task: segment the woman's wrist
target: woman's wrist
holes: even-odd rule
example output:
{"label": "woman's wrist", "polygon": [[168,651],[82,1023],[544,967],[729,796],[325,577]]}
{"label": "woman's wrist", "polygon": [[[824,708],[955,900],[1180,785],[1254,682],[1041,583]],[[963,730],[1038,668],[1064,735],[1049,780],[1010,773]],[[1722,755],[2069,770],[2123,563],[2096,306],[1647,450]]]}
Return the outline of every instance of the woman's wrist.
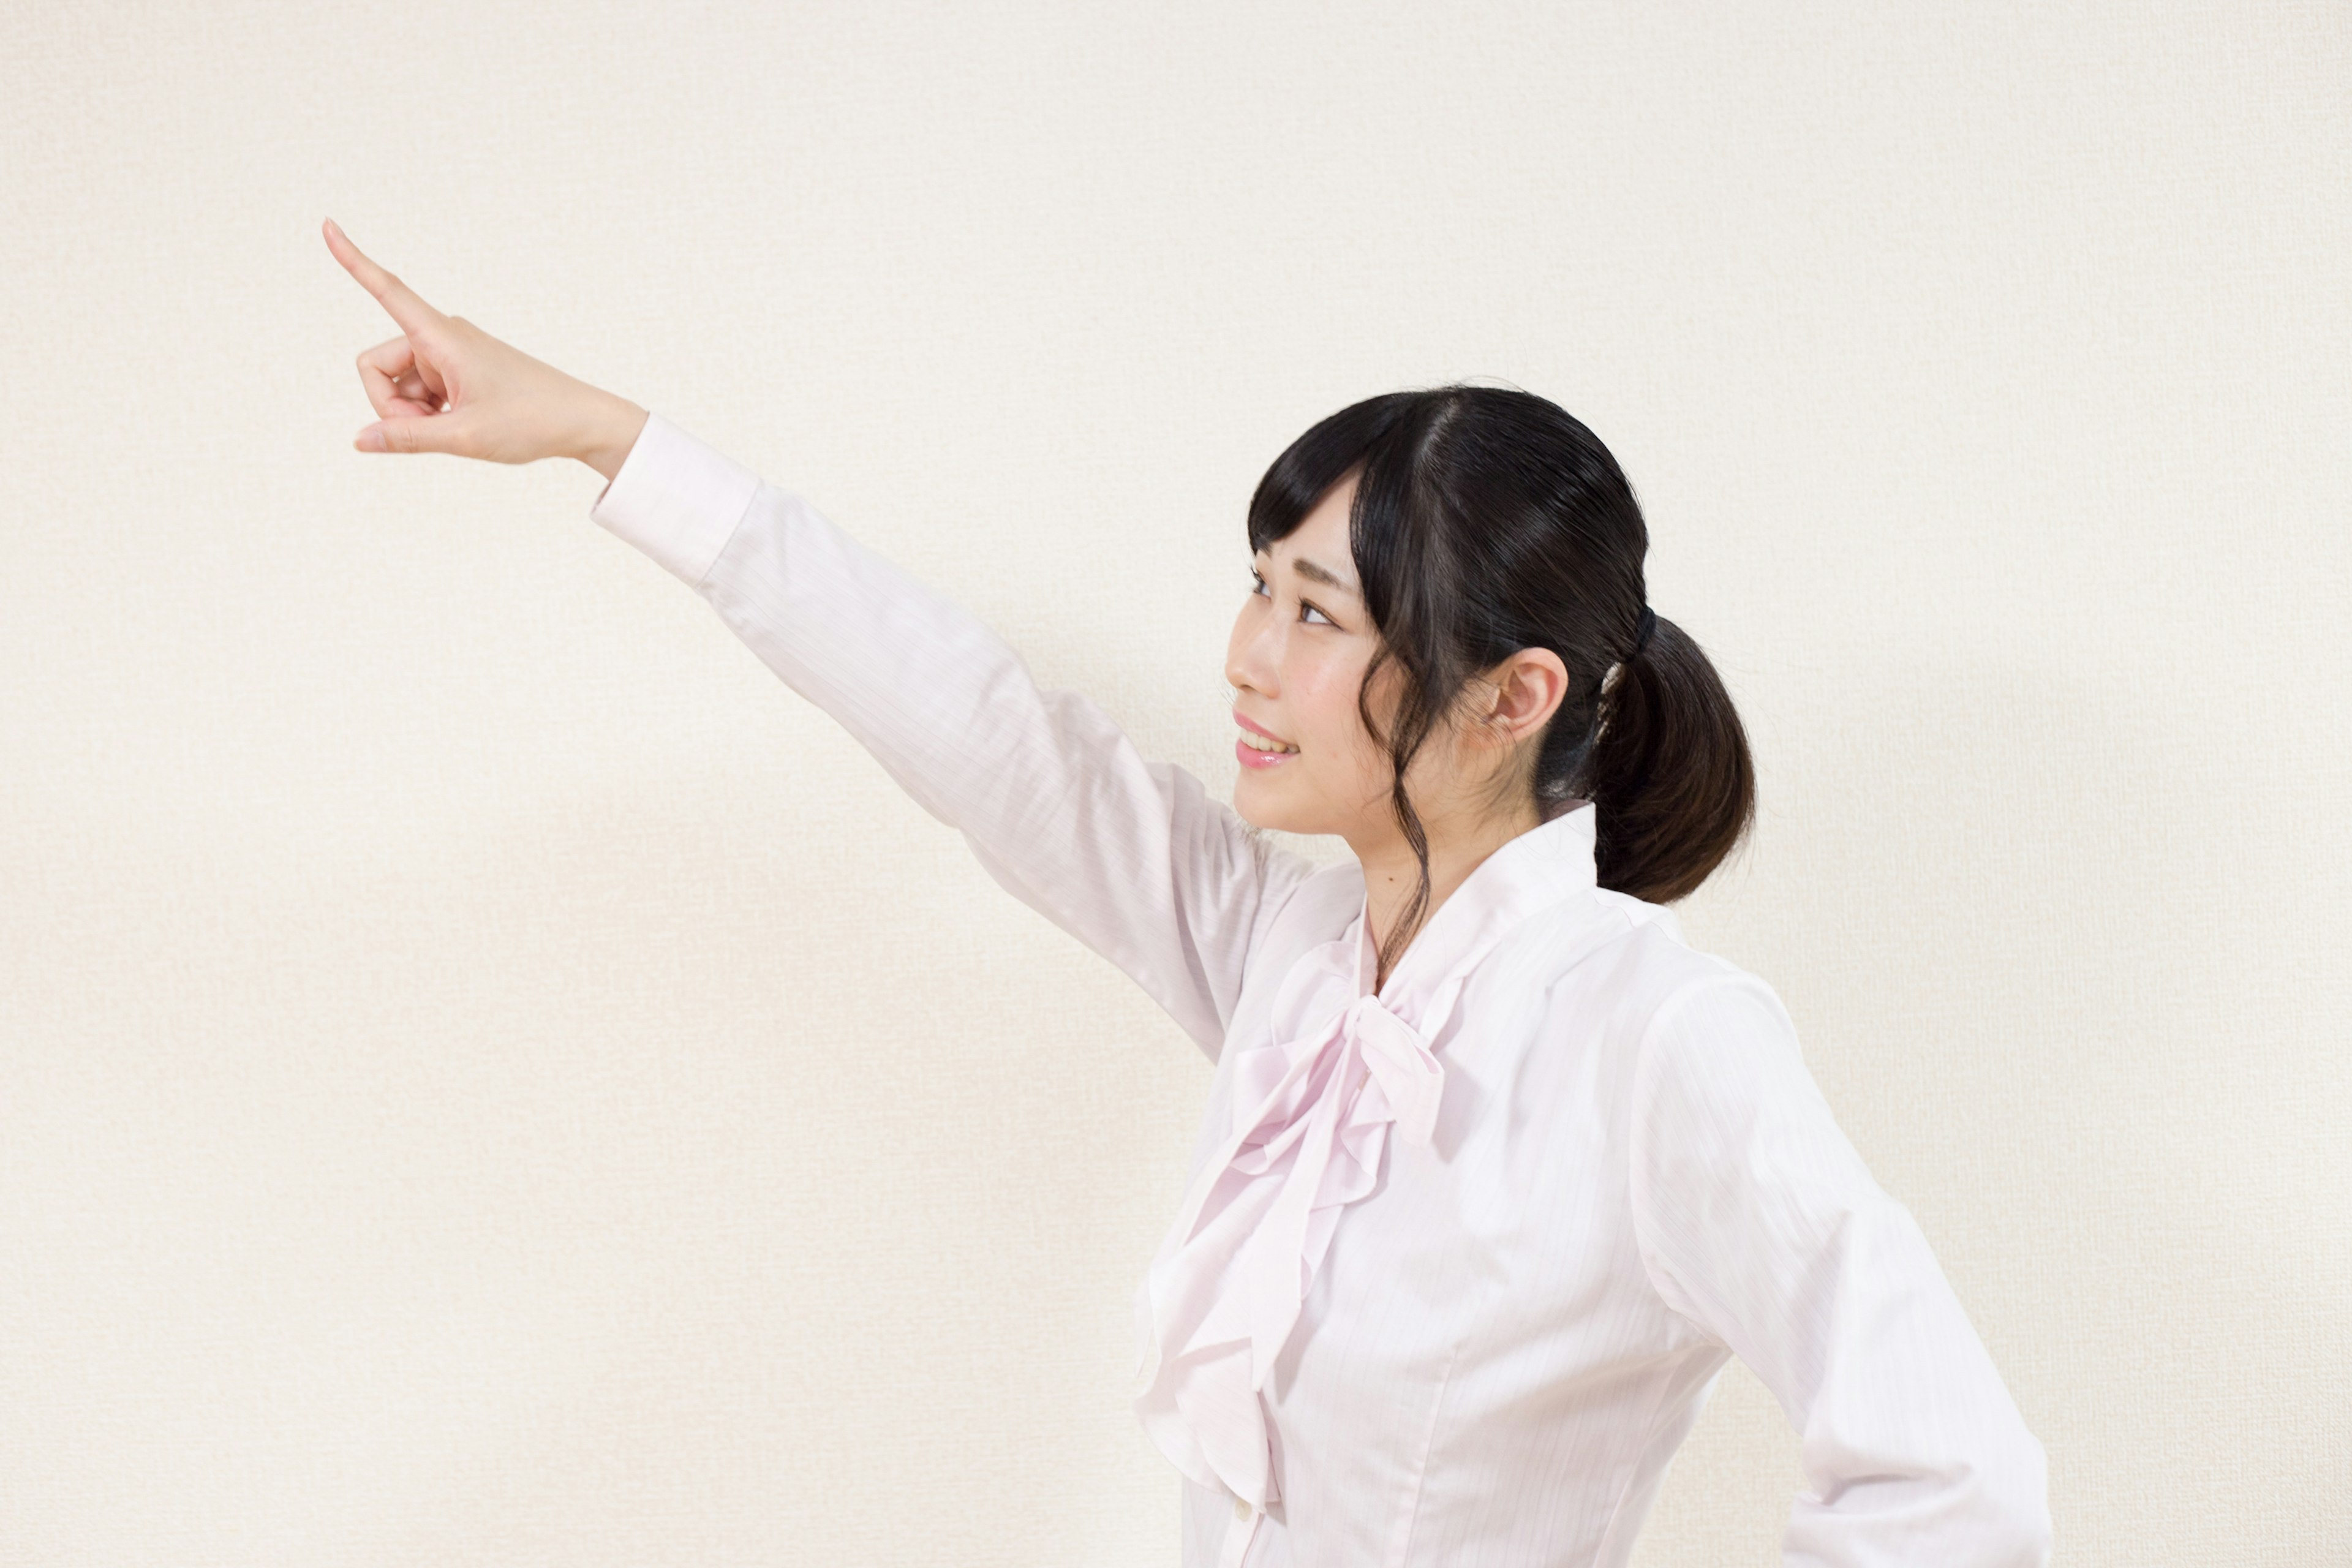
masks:
{"label": "woman's wrist", "polygon": [[648,411],[629,400],[605,393],[600,396],[570,454],[591,468],[610,482],[616,475],[631,451],[648,417]]}

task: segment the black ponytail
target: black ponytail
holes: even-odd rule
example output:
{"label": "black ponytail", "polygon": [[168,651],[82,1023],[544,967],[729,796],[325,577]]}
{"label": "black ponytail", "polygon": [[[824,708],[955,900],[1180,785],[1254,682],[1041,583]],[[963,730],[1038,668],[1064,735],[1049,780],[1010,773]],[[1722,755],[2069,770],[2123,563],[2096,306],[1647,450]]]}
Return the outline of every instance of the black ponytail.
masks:
{"label": "black ponytail", "polygon": [[1672,902],[1694,891],[1735,847],[1752,821],[1755,792],[1752,761],[1742,725],[1718,675],[1699,647],[1669,620],[1659,616],[1647,645],[1623,662],[1606,684],[1598,733],[1591,746],[1589,770],[1580,787],[1598,806],[1596,864],[1600,884],[1655,903]]}
{"label": "black ponytail", "polygon": [[[1538,814],[1547,820],[1586,798],[1597,805],[1596,868],[1601,886],[1661,903],[1693,892],[1736,846],[1753,820],[1755,777],[1744,730],[1714,667],[1677,626],[1649,612],[1643,574],[1648,533],[1630,485],[1600,438],[1554,403],[1516,389],[1454,384],[1367,398],[1317,423],[1274,462],[1253,495],[1247,531],[1254,553],[1292,532],[1334,483],[1357,471],[1349,540],[1367,608],[1381,639],[1358,702],[1368,729],[1391,751],[1399,826],[1421,864],[1422,885],[1386,942],[1400,952],[1422,921],[1429,889],[1426,834],[1402,786],[1408,763],[1473,677],[1523,647],[1543,647],[1561,658],[1571,685],[1537,749],[1533,784]],[[1401,666],[1399,704],[1387,734],[1374,725],[1368,700],[1373,676],[1391,660]]]}

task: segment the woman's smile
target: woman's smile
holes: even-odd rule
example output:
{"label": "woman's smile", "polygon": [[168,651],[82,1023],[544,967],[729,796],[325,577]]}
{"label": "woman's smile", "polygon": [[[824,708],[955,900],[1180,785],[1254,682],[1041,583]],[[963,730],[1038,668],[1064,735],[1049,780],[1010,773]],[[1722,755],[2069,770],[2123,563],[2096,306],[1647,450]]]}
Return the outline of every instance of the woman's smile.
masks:
{"label": "woman's smile", "polygon": [[1246,766],[1262,769],[1273,767],[1297,752],[1297,746],[1282,741],[1244,716],[1236,710],[1234,716],[1244,731],[1236,740],[1236,756]]}

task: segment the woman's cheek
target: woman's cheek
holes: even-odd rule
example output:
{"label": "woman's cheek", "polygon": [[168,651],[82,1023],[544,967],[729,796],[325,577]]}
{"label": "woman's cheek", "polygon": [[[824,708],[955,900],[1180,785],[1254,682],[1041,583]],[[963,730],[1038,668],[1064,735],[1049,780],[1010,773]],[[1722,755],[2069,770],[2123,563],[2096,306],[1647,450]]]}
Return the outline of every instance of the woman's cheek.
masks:
{"label": "woman's cheek", "polygon": [[1303,749],[1314,752],[1317,775],[1334,786],[1350,783],[1364,774],[1369,742],[1355,706],[1362,681],[1361,664],[1340,660],[1328,660],[1303,666],[1294,673],[1295,689],[1305,700],[1299,710],[1303,721],[1298,740]]}
{"label": "woman's cheek", "polygon": [[1348,699],[1341,691],[1331,669],[1309,664],[1295,671],[1290,688],[1300,699],[1295,710],[1300,722],[1297,739],[1304,748],[1311,743],[1314,750],[1328,756],[1346,731],[1341,721]]}

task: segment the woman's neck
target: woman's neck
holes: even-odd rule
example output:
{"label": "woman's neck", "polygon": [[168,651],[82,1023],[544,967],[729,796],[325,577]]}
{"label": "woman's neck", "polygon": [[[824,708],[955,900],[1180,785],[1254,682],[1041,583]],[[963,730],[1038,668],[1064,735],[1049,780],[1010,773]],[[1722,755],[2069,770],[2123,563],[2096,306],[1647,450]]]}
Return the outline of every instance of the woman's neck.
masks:
{"label": "woman's neck", "polygon": [[[1415,933],[1425,928],[1439,908],[1496,848],[1541,824],[1532,800],[1516,811],[1465,821],[1423,822],[1429,850],[1429,897],[1414,926]],[[1420,868],[1412,847],[1400,832],[1393,832],[1380,843],[1357,848],[1367,892],[1367,914],[1376,949],[1381,947],[1403,918],[1419,885]],[[1384,963],[1373,987],[1377,992],[1395,965]]]}

